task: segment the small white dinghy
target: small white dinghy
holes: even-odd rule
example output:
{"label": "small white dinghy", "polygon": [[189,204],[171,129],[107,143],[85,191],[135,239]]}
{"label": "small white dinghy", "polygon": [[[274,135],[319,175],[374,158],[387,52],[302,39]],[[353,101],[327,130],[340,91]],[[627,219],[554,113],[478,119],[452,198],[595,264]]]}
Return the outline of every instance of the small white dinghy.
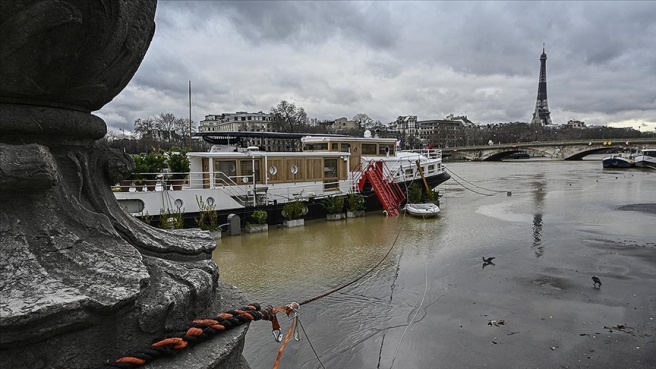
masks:
{"label": "small white dinghy", "polygon": [[438,215],[440,211],[439,207],[435,204],[431,203],[427,203],[415,204],[408,203],[405,207],[405,211],[414,216],[426,218],[430,217],[434,217]]}

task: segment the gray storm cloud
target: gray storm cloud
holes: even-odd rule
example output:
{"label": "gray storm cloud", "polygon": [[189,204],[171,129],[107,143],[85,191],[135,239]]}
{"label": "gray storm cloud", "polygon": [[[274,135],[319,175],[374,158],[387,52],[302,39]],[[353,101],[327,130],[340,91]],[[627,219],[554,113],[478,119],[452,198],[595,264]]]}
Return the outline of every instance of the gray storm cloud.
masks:
{"label": "gray storm cloud", "polygon": [[156,35],[136,76],[122,93],[97,113],[108,123],[110,129],[131,130],[134,120],[167,112],[187,117],[187,84],[191,79],[193,90],[193,120],[202,120],[204,115],[238,111],[267,111],[284,98],[304,107],[310,118],[330,119],[364,113],[383,122],[393,121],[399,115],[417,115],[419,119],[442,118],[448,114],[467,114],[471,120],[480,124],[530,120],[536,99],[540,54],[546,42],[549,103],[555,123],[564,123],[570,119],[579,119],[591,124],[646,124],[656,127],[656,36],[656,2],[399,2],[163,1],[158,4]]}

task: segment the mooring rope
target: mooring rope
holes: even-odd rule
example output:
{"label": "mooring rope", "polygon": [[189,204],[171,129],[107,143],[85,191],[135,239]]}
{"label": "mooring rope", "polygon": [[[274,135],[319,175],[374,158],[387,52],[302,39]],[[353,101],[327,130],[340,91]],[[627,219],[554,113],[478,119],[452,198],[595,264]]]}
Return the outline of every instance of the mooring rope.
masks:
{"label": "mooring rope", "polygon": [[381,260],[375,265],[363,274],[351,281],[339,287],[317,296],[310,298],[299,303],[299,305],[303,305],[308,304],[324,297],[328,296],[345,288],[355,283],[363,278],[369,274],[381,265],[387,258],[393,249],[400,235],[400,230],[396,236],[394,241],[391,246]]}
{"label": "mooring rope", "polygon": [[260,305],[254,303],[240,309],[232,310],[218,314],[216,317],[207,319],[196,319],[187,330],[168,334],[164,338],[157,340],[149,346],[144,348],[135,350],[128,353],[112,362],[105,363],[97,369],[115,368],[126,369],[137,368],[164,356],[173,356],[182,350],[195,344],[209,339],[224,331],[227,331],[251,321],[264,320],[272,320],[272,308],[268,306],[265,310],[261,310]]}
{"label": "mooring rope", "polygon": [[[485,191],[499,193],[505,193],[508,191],[504,190],[494,190],[485,188],[477,185],[463,178],[451,170],[447,168],[445,169],[451,174],[470,185]],[[463,185],[458,181],[454,179],[457,183],[469,190],[476,193],[480,193],[470,189]],[[483,195],[488,196],[492,196],[489,194],[482,194]]]}

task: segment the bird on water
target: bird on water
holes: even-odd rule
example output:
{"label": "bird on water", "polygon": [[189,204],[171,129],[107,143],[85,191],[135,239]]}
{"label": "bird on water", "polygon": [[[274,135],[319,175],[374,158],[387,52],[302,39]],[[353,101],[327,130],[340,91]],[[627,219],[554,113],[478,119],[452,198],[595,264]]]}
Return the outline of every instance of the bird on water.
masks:
{"label": "bird on water", "polygon": [[489,258],[482,257],[483,261],[482,269],[489,265],[496,265],[491,261],[496,258],[494,257],[487,257]]}
{"label": "bird on water", "polygon": [[602,284],[600,280],[597,276],[592,276],[593,284],[594,282],[594,287],[598,289],[599,288],[600,288]]}

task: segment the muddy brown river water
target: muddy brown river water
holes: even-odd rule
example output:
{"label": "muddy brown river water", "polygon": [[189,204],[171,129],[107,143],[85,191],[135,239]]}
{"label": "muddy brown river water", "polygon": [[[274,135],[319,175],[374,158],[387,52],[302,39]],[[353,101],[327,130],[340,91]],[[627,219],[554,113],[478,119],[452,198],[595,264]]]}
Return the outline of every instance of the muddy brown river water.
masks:
{"label": "muddy brown river water", "polygon": [[[494,163],[448,163],[452,179],[440,186],[442,215],[435,219],[422,219],[404,216],[389,219],[378,213],[368,213],[366,217],[333,222],[313,221],[300,228],[272,228],[266,233],[221,238],[214,253],[223,282],[237,286],[255,303],[281,305],[310,298],[361,277],[389,253],[382,263],[367,275],[341,291],[300,307],[301,341],[290,341],[282,356],[280,368],[656,368],[656,171],[604,170],[598,157],[578,162],[523,160]],[[273,340],[269,322],[254,322],[248,331],[244,355],[253,369],[272,368],[280,345]],[[592,275],[600,277],[602,288],[593,288]],[[493,264],[483,266],[483,257],[494,256]],[[281,321],[283,332],[290,325],[285,317]]]}

